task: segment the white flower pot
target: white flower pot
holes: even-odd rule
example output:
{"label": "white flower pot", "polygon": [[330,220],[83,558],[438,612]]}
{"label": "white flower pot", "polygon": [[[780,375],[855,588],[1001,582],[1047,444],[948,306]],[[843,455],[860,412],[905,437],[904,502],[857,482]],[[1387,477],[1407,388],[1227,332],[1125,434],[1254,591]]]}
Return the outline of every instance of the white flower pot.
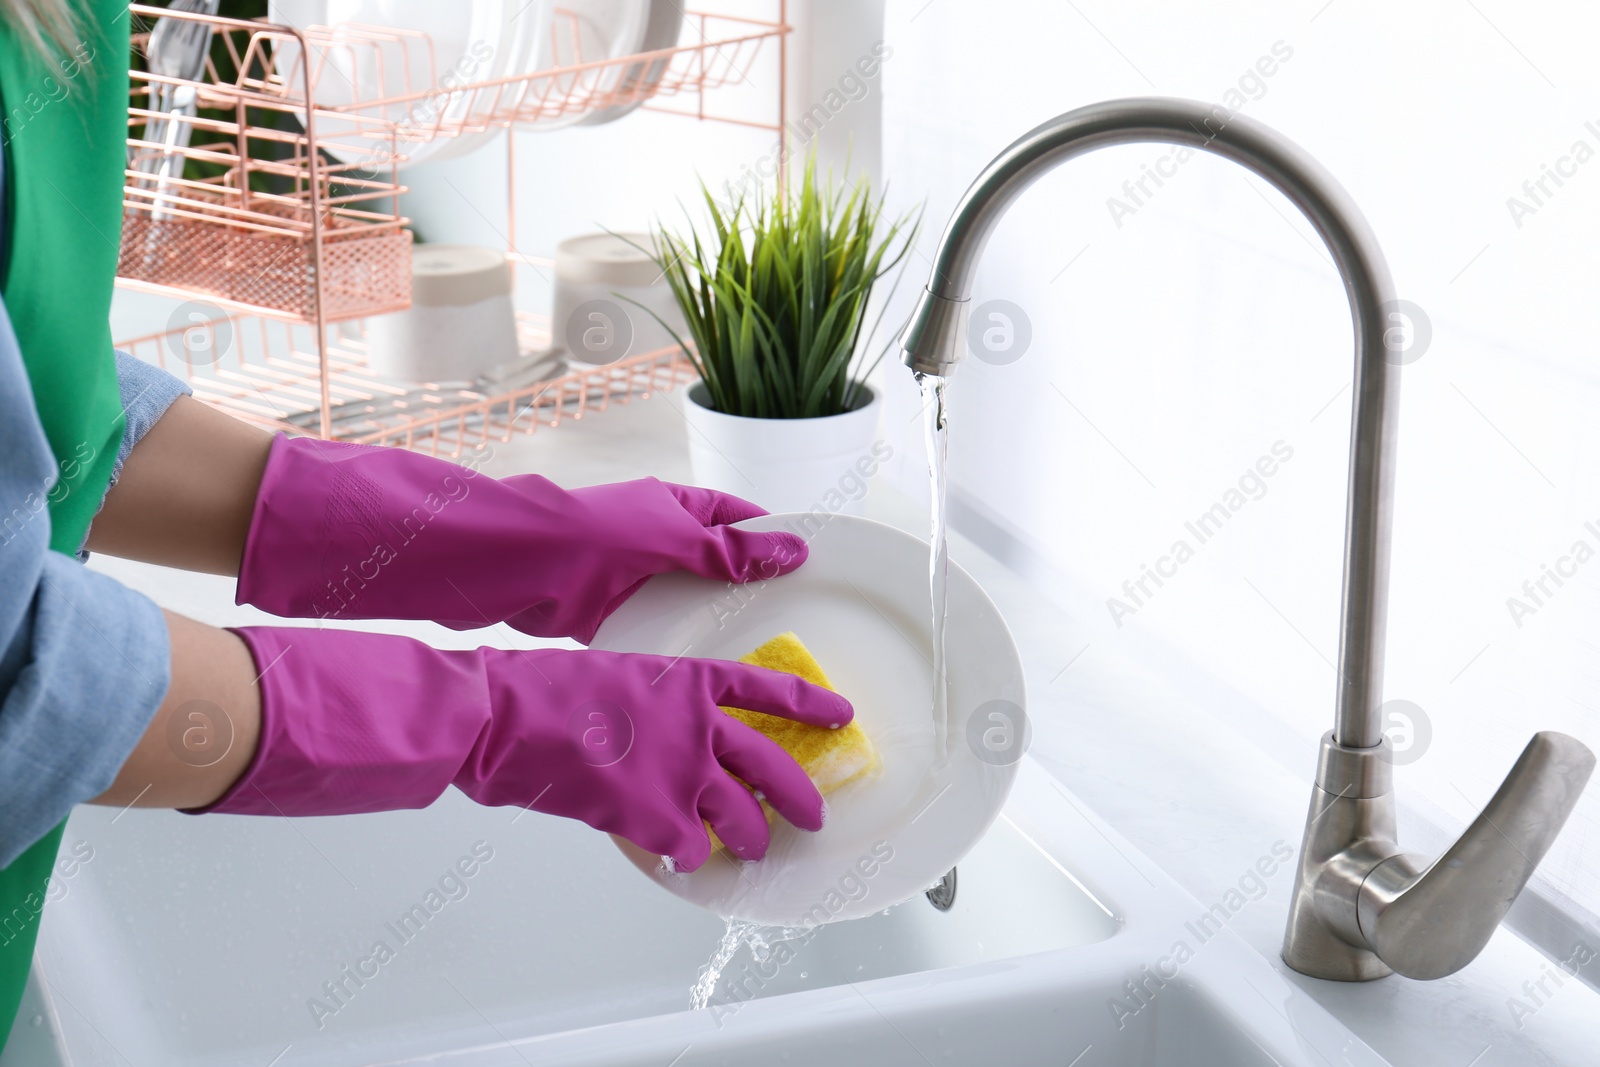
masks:
{"label": "white flower pot", "polygon": [[857,408],[844,414],[806,419],[767,419],[729,415],[711,409],[709,392],[703,382],[696,382],[688,391],[684,410],[687,420],[692,471],[697,484],[747,499],[772,512],[825,510],[830,513],[861,514],[868,480],[893,453],[889,445],[876,437],[882,398],[867,385],[860,388]]}

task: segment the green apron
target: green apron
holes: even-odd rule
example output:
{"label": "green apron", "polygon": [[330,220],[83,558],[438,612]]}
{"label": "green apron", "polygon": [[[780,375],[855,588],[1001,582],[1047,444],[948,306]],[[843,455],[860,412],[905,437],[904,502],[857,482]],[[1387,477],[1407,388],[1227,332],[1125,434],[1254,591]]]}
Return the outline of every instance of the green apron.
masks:
{"label": "green apron", "polygon": [[[104,496],[124,429],[109,326],[109,314],[120,240],[128,96],[129,21],[126,6],[113,0],[77,0],[81,43],[75,55],[43,58],[8,25],[0,23],[0,91],[4,101],[6,236],[5,274],[0,287],[24,359],[41,422],[58,463],[61,485],[48,494],[53,550],[75,555]],[[23,931],[0,946],[0,1049],[16,1014],[32,956],[46,886],[64,828],[64,821],[0,873],[0,918],[10,917]]]}

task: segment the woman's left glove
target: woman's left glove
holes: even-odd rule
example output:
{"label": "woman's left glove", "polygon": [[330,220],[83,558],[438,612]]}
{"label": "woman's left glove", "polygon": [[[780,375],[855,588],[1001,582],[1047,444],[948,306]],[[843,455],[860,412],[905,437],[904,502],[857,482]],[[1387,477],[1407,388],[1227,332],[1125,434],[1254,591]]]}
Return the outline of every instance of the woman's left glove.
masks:
{"label": "woman's left glove", "polygon": [[468,468],[410,451],[279,435],[272,445],[246,540],[235,599],[285,617],[361,619],[427,619],[461,630],[504,622],[530,635],[591,641],[601,622],[651,576],[682,569],[710,579],[737,582],[771,578],[797,568],[806,558],[806,542],[793,534],[738,531],[727,525],[766,512],[734,496],[647,479],[568,491],[535,474],[495,480]]}
{"label": "woman's left glove", "polygon": [[729,661],[564,649],[443,651],[405,637],[330,629],[249,627],[238,630],[260,671],[261,725],[256,751],[244,773],[218,800],[192,811],[280,816],[336,815],[427,807],[451,784],[483,806],[517,806],[582,821],[675,860],[680,870],[694,871],[711,856],[707,822],[738,859],[760,859],[767,853],[771,834],[758,796],[796,826],[814,832],[824,824],[824,799],[800,765],[773,740],[720,709],[727,704],[825,727],[843,727],[855,713],[843,696],[789,674]]}

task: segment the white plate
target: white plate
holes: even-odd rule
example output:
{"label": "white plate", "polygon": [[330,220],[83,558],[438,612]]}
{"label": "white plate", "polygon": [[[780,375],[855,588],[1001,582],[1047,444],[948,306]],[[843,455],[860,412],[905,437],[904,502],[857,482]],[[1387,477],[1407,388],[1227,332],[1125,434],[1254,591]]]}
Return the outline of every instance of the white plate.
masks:
{"label": "white plate", "polygon": [[[546,70],[619,58],[641,51],[650,27],[651,0],[561,0],[560,6],[564,14],[556,16],[541,37],[536,54],[536,70]],[[547,93],[556,100],[606,93],[616,87],[626,71],[615,65],[535,81],[531,92],[536,96]],[[533,129],[552,130],[580,123],[596,112],[580,109],[532,122]]]}
{"label": "white plate", "polygon": [[[432,96],[379,107],[350,108],[360,101],[415,94],[444,81],[462,85],[501,77],[526,64],[536,41],[546,36],[551,4],[541,1],[524,6],[514,0],[470,0],[449,4],[406,3],[401,0],[270,0],[268,19],[302,29],[313,24],[336,28],[335,40],[310,57],[315,73],[314,102],[326,109],[351,109],[357,115],[408,124],[425,131],[439,121],[458,122],[465,119],[474,94],[455,94],[444,101],[441,116]],[[388,138],[374,136],[356,123],[324,118],[319,134],[329,155],[345,163],[387,162]],[[399,149],[410,164],[462,154],[493,134],[489,131],[421,140],[400,139]],[[348,23],[426,33],[432,42],[432,61],[425,41],[403,35],[375,44],[353,35],[347,45],[338,42],[337,26]],[[297,47],[280,48],[275,60],[280,73],[289,77],[299,56]],[[480,99],[474,111],[487,111],[487,102]]]}
{"label": "white plate", "polygon": [[[528,71],[539,60],[541,43],[548,37],[555,0],[525,0],[507,9],[508,20],[503,37],[502,61],[497,63],[494,74],[473,79],[481,81],[514,76]],[[494,89],[484,89],[479,92],[474,111],[480,114],[487,112],[501,113],[513,109],[520,104],[528,89],[527,82],[512,82]],[[496,126],[479,131],[466,132],[448,140],[427,156],[429,161],[458,158],[478,149],[493,139],[501,130]]]}
{"label": "white plate", "polygon": [[601,626],[592,648],[736,660],[777,634],[793,630],[809,648],[839,691],[853,702],[857,719],[884,757],[882,770],[830,793],[824,829],[808,834],[777,818],[765,859],[744,863],[719,852],[694,873],[667,872],[659,857],[619,839],[618,844],[640,870],[676,895],[718,914],[768,925],[799,926],[864,916],[921,894],[960,861],[985,832],[1008,796],[1027,737],[1022,666],[1013,640],[995,605],[966,572],[950,564],[947,661],[952,728],[948,762],[935,766],[928,544],[885,524],[821,511],[760,517],[738,524],[741,529],[796,531],[810,542],[809,561],[791,575],[738,588],[679,572],[654,577]]}
{"label": "white plate", "polygon": [[[647,91],[638,100],[598,110],[587,115],[581,120],[580,125],[602,125],[620,119],[642,105],[654,93],[671,62],[671,57],[659,57],[650,61],[629,65],[619,83],[628,89],[641,84]],[[649,0],[648,26],[637,52],[646,53],[677,47],[684,19],[682,10],[674,0]]]}

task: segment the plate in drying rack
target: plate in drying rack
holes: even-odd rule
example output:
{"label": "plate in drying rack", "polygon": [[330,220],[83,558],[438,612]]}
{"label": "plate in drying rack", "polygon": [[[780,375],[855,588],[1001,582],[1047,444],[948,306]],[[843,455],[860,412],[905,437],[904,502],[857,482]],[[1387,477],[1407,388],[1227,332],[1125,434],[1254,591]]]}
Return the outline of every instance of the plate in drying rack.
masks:
{"label": "plate in drying rack", "polygon": [[[389,162],[389,124],[394,124],[399,150],[407,165],[464,154],[492,135],[493,129],[475,129],[473,110],[515,105],[521,87],[511,86],[484,94],[455,91],[466,85],[517,74],[548,33],[552,11],[550,0],[473,0],[443,4],[400,3],[395,0],[270,0],[268,20],[298,28],[321,27],[308,44],[314,99],[318,107],[352,114],[349,125],[334,123],[322,146],[340,162],[382,167]],[[278,47],[274,60],[277,71],[293,88],[299,84],[300,48],[287,44]]]}

